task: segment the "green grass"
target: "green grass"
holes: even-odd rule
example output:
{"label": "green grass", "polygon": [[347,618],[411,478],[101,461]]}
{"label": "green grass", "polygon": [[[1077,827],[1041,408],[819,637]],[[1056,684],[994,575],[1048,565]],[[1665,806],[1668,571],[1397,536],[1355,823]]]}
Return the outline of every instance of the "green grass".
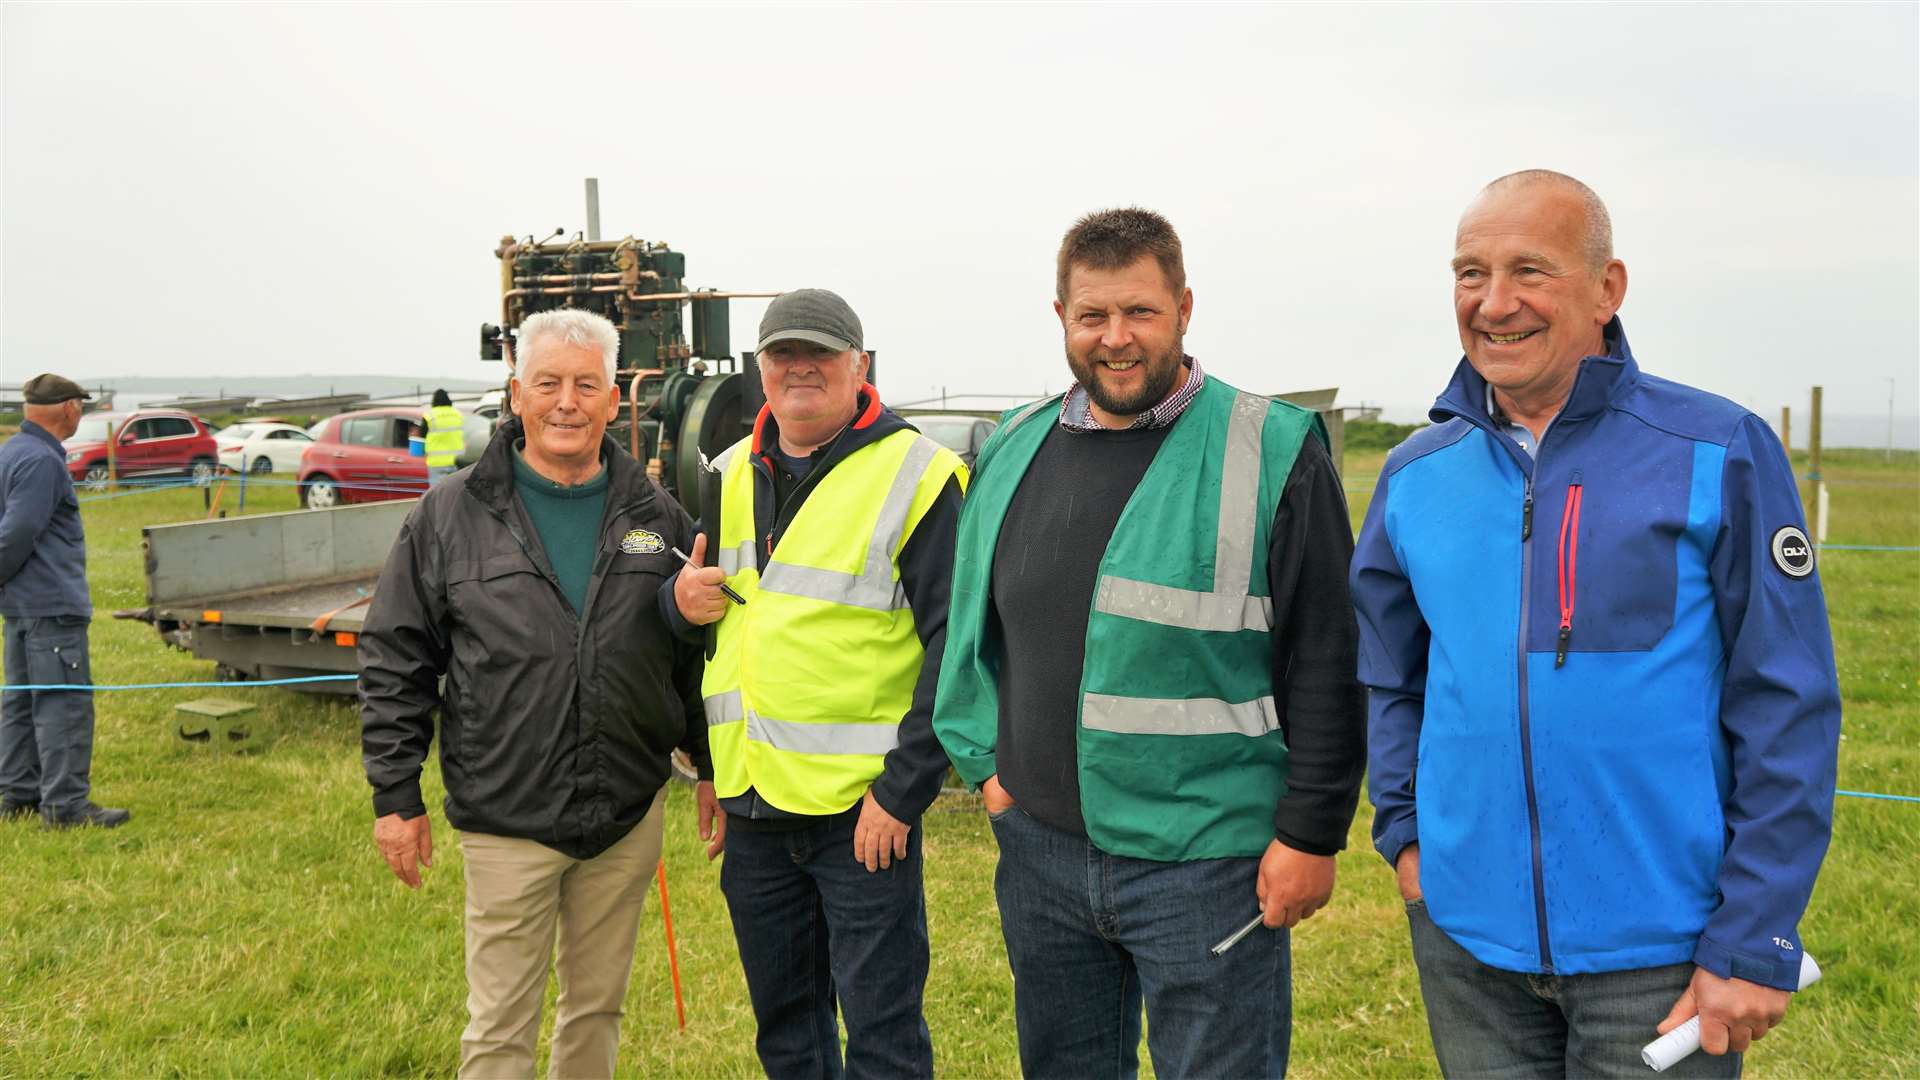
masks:
{"label": "green grass", "polygon": [[[134,822],[119,831],[48,834],[26,823],[0,827],[0,1077],[452,1074],[464,1015],[459,848],[435,810],[438,860],[418,894],[399,887],[374,853],[353,708],[343,701],[274,690],[238,690],[277,731],[266,753],[224,758],[178,740],[172,706],[197,694],[162,690],[99,695],[94,783],[101,802],[133,808]],[[1751,1076],[1920,1075],[1920,805],[1840,799],[1832,851],[1802,929],[1828,976],[1748,1058]],[[1333,904],[1296,933],[1294,1072],[1301,1077],[1435,1074],[1401,909],[1388,872],[1366,843],[1370,812],[1362,805]],[[687,1030],[676,1030],[659,903],[648,900],[620,1050],[623,1075],[753,1076],[752,1021],[715,870],[699,853],[687,791],[671,793],[665,855],[688,1012]],[[1839,778],[1844,788],[1920,795],[1920,553],[1828,552],[1821,563],[1835,628],[1847,715]],[[928,1013],[942,1075],[992,1077],[1017,1075],[1010,988],[990,885],[995,849],[974,801],[947,796],[925,820],[933,968],[928,987]],[[199,492],[178,490],[87,504],[96,679],[104,683],[212,679],[211,664],[164,647],[147,625],[109,619],[111,610],[144,605],[139,527],[205,516]],[[1840,451],[1827,455],[1836,543],[1920,545],[1920,458]],[[1350,452],[1347,465],[1357,523],[1382,454]],[[248,512],[293,508],[290,488],[251,489]],[[439,776],[428,767],[429,804],[438,806]]]}

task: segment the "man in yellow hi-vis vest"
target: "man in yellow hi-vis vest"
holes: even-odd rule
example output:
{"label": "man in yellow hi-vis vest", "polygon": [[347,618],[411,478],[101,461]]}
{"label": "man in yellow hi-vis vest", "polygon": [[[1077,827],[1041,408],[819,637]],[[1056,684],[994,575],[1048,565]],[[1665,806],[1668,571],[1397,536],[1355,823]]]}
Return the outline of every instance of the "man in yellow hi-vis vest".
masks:
{"label": "man in yellow hi-vis vest", "polygon": [[884,407],[870,384],[860,322],[842,298],[823,289],[784,293],[770,305],[760,326],[759,365],[767,402],[750,436],[722,452],[718,522],[710,509],[693,555],[703,565],[711,536],[715,566],[681,571],[663,612],[680,629],[712,624],[714,637],[702,687],[716,779],[698,784],[700,830],[710,857],[726,852],[721,877],[757,1022],[757,1055],[770,1078],[838,1076],[842,1071],[835,1003],[847,1027],[846,1076],[931,1076],[933,1048],[921,1005],[929,958],[918,820],[937,794],[949,763],[931,727],[958,516],[966,478],[961,460]]}
{"label": "man in yellow hi-vis vest", "polygon": [[453,407],[448,393],[444,388],[434,390],[431,407],[423,411],[422,417],[425,427],[425,455],[430,486],[452,474],[457,469],[457,458],[464,448],[463,415]]}

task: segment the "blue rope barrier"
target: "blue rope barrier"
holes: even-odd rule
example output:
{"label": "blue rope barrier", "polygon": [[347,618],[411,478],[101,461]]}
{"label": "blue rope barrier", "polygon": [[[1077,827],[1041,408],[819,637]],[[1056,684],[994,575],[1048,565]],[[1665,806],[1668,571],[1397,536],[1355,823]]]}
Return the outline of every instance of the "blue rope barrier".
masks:
{"label": "blue rope barrier", "polygon": [[1844,790],[1837,790],[1835,794],[1847,796],[1892,801],[1915,803],[1920,803],[1920,797]]}
{"label": "blue rope barrier", "polygon": [[268,680],[250,680],[215,682],[179,682],[114,685],[82,684],[25,684],[0,687],[6,691],[83,691],[106,692],[134,690],[219,688],[224,687],[241,688],[275,686],[334,681],[357,680],[358,675],[347,674],[285,678]]}
{"label": "blue rope barrier", "polygon": [[1920,551],[1920,546],[1851,545],[1847,544],[1818,544],[1819,550],[1890,552],[1913,552]]}

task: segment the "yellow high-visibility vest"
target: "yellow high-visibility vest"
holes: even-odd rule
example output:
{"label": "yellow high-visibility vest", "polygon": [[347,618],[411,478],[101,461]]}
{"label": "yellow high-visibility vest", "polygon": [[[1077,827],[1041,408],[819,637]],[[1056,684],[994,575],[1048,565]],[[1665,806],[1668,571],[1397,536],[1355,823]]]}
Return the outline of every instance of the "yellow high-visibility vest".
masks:
{"label": "yellow high-visibility vest", "polygon": [[422,416],[426,426],[425,447],[426,464],[430,467],[449,467],[455,465],[457,457],[464,449],[463,415],[455,408],[448,406],[434,406],[423,411]]}
{"label": "yellow high-visibility vest", "polygon": [[702,686],[718,797],[733,797],[752,787],[773,806],[795,814],[826,815],[852,807],[882,770],[884,755],[898,743],[897,726],[909,708],[924,654],[899,575],[898,555],[952,476],[966,484],[966,469],[956,454],[912,430],[900,430],[852,452],[821,477],[782,536],[763,575],[757,567],[750,440],[744,439],[722,454],[721,529],[715,561],[746,605],[731,605],[716,627],[714,654],[706,665]]}

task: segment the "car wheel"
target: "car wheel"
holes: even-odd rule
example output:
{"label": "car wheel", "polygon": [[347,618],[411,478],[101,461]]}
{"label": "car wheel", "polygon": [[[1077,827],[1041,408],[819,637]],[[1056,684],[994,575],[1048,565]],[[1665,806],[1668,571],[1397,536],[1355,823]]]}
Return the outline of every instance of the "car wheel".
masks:
{"label": "car wheel", "polygon": [[216,470],[216,463],[210,458],[197,458],[191,463],[190,472],[192,481],[195,486],[206,486],[211,482]]}
{"label": "car wheel", "polygon": [[105,461],[92,463],[85,471],[83,482],[89,490],[99,490],[105,488],[109,482],[110,470]]}
{"label": "car wheel", "polygon": [[255,459],[252,464],[250,472],[257,475],[270,473],[273,471],[271,459],[264,455]]}
{"label": "car wheel", "polygon": [[301,498],[304,506],[311,509],[324,509],[334,507],[340,503],[340,494],[337,484],[330,478],[322,476],[315,476],[307,482],[303,488]]}

